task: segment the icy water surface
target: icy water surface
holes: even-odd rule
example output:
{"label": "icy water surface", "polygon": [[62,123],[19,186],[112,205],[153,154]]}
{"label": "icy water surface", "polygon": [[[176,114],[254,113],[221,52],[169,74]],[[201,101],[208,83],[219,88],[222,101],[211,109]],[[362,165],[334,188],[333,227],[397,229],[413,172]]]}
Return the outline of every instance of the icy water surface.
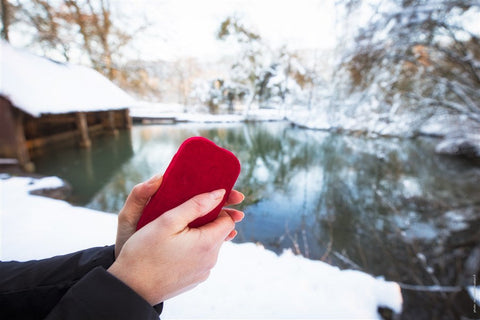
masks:
{"label": "icy water surface", "polygon": [[[311,259],[323,260],[344,268],[354,268],[404,284],[405,309],[402,319],[455,319],[463,315],[475,319],[473,304],[463,288],[472,285],[480,263],[480,167],[468,161],[436,155],[433,151],[435,140],[372,139],[294,128],[284,123],[265,123],[261,124],[142,126],[135,126],[131,133],[121,132],[119,136],[94,139],[92,150],[63,149],[58,152],[51,152],[36,159],[38,173],[60,176],[70,182],[74,189],[71,202],[93,208],[114,213],[120,210],[128,193],[135,184],[163,171],[181,142],[190,136],[201,135],[234,152],[242,163],[242,172],[235,187],[247,196],[242,208],[246,214],[245,220],[238,226],[237,242],[258,242],[279,253],[288,248]],[[442,292],[428,292],[436,288],[440,285]]]}

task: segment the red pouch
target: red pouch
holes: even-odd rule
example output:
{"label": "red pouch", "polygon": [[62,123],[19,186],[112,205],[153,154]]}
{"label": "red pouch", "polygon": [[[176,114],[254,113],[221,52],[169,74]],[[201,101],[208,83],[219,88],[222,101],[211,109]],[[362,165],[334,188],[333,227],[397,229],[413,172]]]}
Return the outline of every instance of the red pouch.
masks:
{"label": "red pouch", "polygon": [[137,230],[149,223],[165,212],[178,206],[196,195],[220,189],[225,189],[226,193],[220,204],[207,214],[191,222],[188,227],[198,227],[203,225],[216,219],[227,199],[240,172],[240,165],[239,161],[233,153],[225,149],[218,146],[208,139],[201,137],[192,137],[184,141],[170,163],[164,174],[161,186],[152,197],[144,209],[141,217],[137,225]]}

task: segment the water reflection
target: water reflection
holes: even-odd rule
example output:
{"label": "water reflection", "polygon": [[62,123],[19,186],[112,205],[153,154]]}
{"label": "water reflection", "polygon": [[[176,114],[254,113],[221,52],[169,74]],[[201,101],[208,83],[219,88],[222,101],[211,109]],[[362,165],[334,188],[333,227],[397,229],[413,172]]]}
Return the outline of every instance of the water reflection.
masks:
{"label": "water reflection", "polygon": [[[67,176],[64,170],[59,171],[74,185],[76,194],[87,193],[77,199],[89,199],[87,207],[118,213],[131,187],[156,173],[163,172],[174,153],[183,140],[194,135],[204,136],[233,151],[241,160],[242,170],[236,187],[247,195],[243,208],[247,217],[239,226],[236,241],[258,241],[268,248],[280,253],[287,248],[312,259],[320,259],[343,267],[356,268],[400,282],[414,285],[471,286],[471,275],[479,272],[480,258],[476,259],[473,253],[480,249],[480,190],[480,169],[467,162],[434,155],[432,140],[371,139],[298,129],[282,123],[212,126],[203,125],[149,126],[134,127],[129,141],[117,141],[131,151],[123,153],[124,148],[97,150],[95,145],[85,162],[86,172],[84,177]],[[405,291],[406,307],[403,318],[428,318],[438,313],[446,317],[472,316],[472,310],[464,293],[420,293]],[[81,180],[93,176],[102,182],[93,197]],[[116,153],[121,164],[112,160]],[[111,174],[107,175],[102,171],[108,168]],[[55,170],[64,166],[56,163]]]}
{"label": "water reflection", "polygon": [[99,137],[94,140],[94,147],[90,149],[78,148],[73,147],[67,148],[57,148],[53,147],[45,150],[34,159],[37,172],[44,175],[54,175],[59,176],[72,184],[74,192],[70,200],[76,204],[83,205],[87,203],[108,183],[121,167],[126,162],[130,160],[134,153],[132,148],[131,135],[129,131],[122,131],[119,135]]}

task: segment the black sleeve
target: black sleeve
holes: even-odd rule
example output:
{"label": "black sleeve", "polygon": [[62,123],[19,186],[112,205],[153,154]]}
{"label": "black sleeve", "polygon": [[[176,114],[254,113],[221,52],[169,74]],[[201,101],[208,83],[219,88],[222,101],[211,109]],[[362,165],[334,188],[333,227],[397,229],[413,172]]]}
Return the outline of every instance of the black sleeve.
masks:
{"label": "black sleeve", "polygon": [[[88,295],[101,292],[107,297],[112,294],[109,290],[113,290],[111,286],[101,287],[113,280],[120,282],[123,287],[122,293],[129,297],[132,295],[132,290],[115,278],[102,282],[98,285],[91,281],[96,279],[97,267],[106,274],[105,270],[114,262],[114,246],[93,248],[70,254],[37,261],[17,262],[0,262],[0,319],[44,319],[51,311],[54,320],[62,309],[62,303],[68,303],[68,297],[72,296],[69,291],[77,282],[80,288],[86,288],[84,284],[88,284],[90,292],[72,290],[76,292]],[[62,315],[62,319],[70,319]],[[157,310],[161,310],[161,304]],[[141,299],[138,295],[136,299]],[[151,311],[153,308],[148,306]]]}
{"label": "black sleeve", "polygon": [[126,319],[158,320],[162,305],[162,303],[155,309],[145,300],[137,294],[129,287],[101,267],[97,267],[79,281],[64,295],[62,299],[45,320],[58,320],[62,319],[75,320],[91,320],[104,319],[121,320]]}
{"label": "black sleeve", "polygon": [[0,263],[0,318],[7,319],[43,319],[60,300],[65,293],[80,279],[97,266],[107,268],[114,262],[114,250],[113,246],[93,248],[69,254],[41,260],[35,260],[24,262],[13,261]]}

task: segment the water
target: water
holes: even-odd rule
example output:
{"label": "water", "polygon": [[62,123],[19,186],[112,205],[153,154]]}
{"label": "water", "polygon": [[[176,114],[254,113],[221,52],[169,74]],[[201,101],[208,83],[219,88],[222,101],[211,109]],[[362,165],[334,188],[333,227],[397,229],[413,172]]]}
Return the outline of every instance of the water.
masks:
{"label": "water", "polygon": [[[472,284],[472,272],[478,272],[474,253],[480,242],[480,168],[467,161],[436,155],[433,151],[436,140],[369,139],[294,128],[285,123],[264,123],[260,124],[136,126],[130,132],[121,132],[117,137],[106,137],[95,139],[91,150],[64,149],[36,158],[35,163],[39,173],[59,176],[70,182],[74,189],[71,201],[79,205],[114,213],[120,210],[128,193],[134,185],[165,169],[180,143],[190,136],[201,135],[234,152],[240,160],[243,168],[235,188],[247,195],[241,208],[247,215],[238,228],[237,242],[258,242],[278,253],[289,249],[308,258],[321,260],[346,268],[356,268],[377,276],[407,284],[429,286],[435,285],[464,287]],[[455,318],[461,315],[473,317],[473,304],[464,291],[452,293],[431,293],[403,290],[405,305],[404,319],[438,317]],[[474,263],[473,269],[468,263],[468,259]]]}

